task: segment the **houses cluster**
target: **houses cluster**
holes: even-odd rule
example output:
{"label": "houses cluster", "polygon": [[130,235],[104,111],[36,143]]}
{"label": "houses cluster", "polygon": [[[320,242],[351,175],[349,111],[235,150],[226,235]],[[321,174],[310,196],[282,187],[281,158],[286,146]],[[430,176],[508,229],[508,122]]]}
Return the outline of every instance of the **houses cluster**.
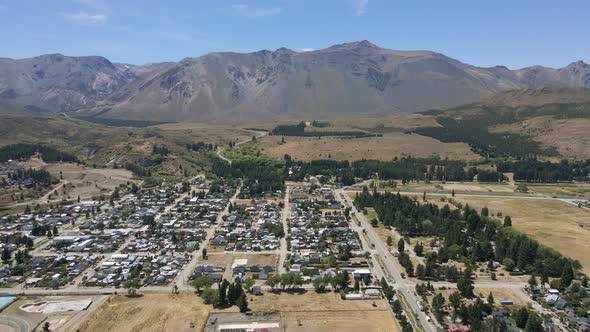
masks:
{"label": "houses cluster", "polygon": [[284,230],[281,221],[281,213],[282,209],[281,205],[273,201],[261,200],[252,200],[245,204],[236,204],[230,208],[230,212],[221,225],[215,230],[215,234],[210,242],[212,246],[223,246],[226,251],[274,251],[280,248],[280,238],[284,236]]}
{"label": "houses cluster", "polygon": [[590,331],[590,288],[582,285],[574,281],[570,286],[561,291],[557,289],[541,287],[537,287],[528,290],[532,293],[533,299],[552,308],[560,314],[572,329],[579,331]]}
{"label": "houses cluster", "polygon": [[154,253],[159,252],[191,252],[199,249],[201,242],[205,239],[207,234],[205,230],[183,230],[179,231],[175,230],[163,229],[152,231],[154,230],[143,231],[136,233],[135,236],[123,250],[129,252],[150,252]]}
{"label": "houses cluster", "polygon": [[330,201],[324,199],[326,192],[321,192],[319,197],[313,196],[304,198],[298,197],[291,199],[290,206],[291,214],[289,222],[289,247],[293,254],[303,255],[309,257],[314,261],[333,255],[337,255],[344,251],[339,260],[347,260],[355,256],[362,256],[361,246],[358,236],[350,227],[350,221],[338,204],[334,210]]}
{"label": "houses cluster", "polygon": [[55,256],[37,256],[32,258],[27,264],[27,269],[32,268],[30,276],[26,280],[26,287],[35,287],[58,288],[72,282],[77,277],[83,273],[88,268],[99,260],[99,255],[79,255],[66,254]]}
{"label": "houses cluster", "polygon": [[189,262],[189,257],[182,255],[141,255],[119,254],[112,254],[110,258],[97,267],[94,274],[84,281],[84,285],[88,287],[98,286],[105,287],[120,287],[128,280],[138,279],[141,286],[160,285],[168,285],[174,280],[185,264]]}
{"label": "houses cluster", "polygon": [[248,265],[247,259],[235,259],[232,265],[232,274],[234,278],[239,278],[243,281],[247,278],[251,278],[255,280],[260,280],[264,281],[269,279],[276,271],[275,267],[268,265],[258,265],[256,264],[252,265]]}
{"label": "houses cluster", "polygon": [[207,265],[203,265],[201,264],[196,266],[190,277],[191,280],[204,276],[208,277],[214,282],[221,282],[223,279],[223,275],[225,271],[225,267],[221,266]]}
{"label": "houses cluster", "polygon": [[108,253],[116,251],[130,235],[131,231],[130,229],[110,229],[103,232],[97,231],[91,234],[85,234],[77,233],[66,235],[57,236],[52,239],[51,249],[57,252],[99,253]]}

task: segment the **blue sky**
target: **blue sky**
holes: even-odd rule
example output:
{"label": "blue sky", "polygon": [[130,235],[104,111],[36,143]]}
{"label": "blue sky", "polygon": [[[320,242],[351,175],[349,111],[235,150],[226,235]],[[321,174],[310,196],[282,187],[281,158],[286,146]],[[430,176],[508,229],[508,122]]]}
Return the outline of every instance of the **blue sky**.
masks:
{"label": "blue sky", "polygon": [[96,0],[0,0],[0,34],[2,38],[1,57],[23,58],[48,53],[60,53],[68,55],[103,55],[112,61],[139,64],[148,62],[173,61],[214,51],[231,51],[246,52],[284,47],[299,51],[306,49],[319,49],[338,43],[367,39],[382,47],[404,50],[432,50],[474,65],[483,66],[505,65],[513,69],[536,64],[554,67],[560,67],[577,60],[590,61],[590,1],[586,0],[350,0],[219,0],[212,1]]}

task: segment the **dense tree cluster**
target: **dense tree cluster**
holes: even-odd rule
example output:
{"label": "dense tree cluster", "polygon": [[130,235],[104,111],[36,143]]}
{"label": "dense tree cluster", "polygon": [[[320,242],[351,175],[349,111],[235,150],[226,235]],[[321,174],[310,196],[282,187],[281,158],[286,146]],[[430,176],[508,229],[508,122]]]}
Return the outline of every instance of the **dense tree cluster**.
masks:
{"label": "dense tree cluster", "polygon": [[57,180],[51,176],[51,175],[48,171],[40,169],[40,170],[30,168],[28,169],[20,169],[8,174],[8,178],[14,180],[21,180],[32,179],[36,183],[44,186],[48,186],[56,182]]}
{"label": "dense tree cluster", "polygon": [[38,153],[41,155],[41,159],[47,162],[74,162],[78,163],[79,161],[77,157],[73,155],[43,144],[32,144],[19,143],[15,144],[0,147],[0,162],[5,162],[9,160],[25,160]]}
{"label": "dense tree cluster", "polygon": [[498,171],[505,172],[510,172],[514,173],[514,179],[518,181],[537,182],[551,182],[581,180],[589,180],[590,170],[590,160],[577,161],[563,160],[558,163],[553,163],[546,161],[541,161],[534,159],[526,159],[526,160],[511,162],[504,162],[498,163],[497,167]]}
{"label": "dense tree cluster", "polygon": [[[383,136],[380,134],[375,134],[358,131],[305,131],[306,125],[305,121],[294,125],[279,125],[274,128],[271,132],[272,135],[294,136],[311,137],[318,137],[333,136],[346,137],[357,138],[370,137],[374,137]],[[329,122],[326,126],[326,123],[314,121],[312,125],[316,127],[325,127],[329,126]]]}
{"label": "dense tree cluster", "polygon": [[[552,277],[563,277],[563,271],[573,272],[580,268],[579,263],[568,260],[552,249],[542,246],[536,241],[521,233],[515,231],[510,227],[502,227],[499,221],[491,217],[483,216],[468,206],[452,210],[447,204],[441,208],[431,203],[422,204],[413,198],[393,193],[381,193],[365,189],[354,198],[357,208],[374,207],[383,225],[395,227],[402,235],[411,237],[422,236],[436,237],[442,239],[442,245],[437,253],[428,253],[426,262],[433,265],[424,267],[424,276],[443,280],[456,272],[437,268],[437,264],[446,262],[450,259],[474,262],[488,262],[495,261],[502,262],[508,270]],[[431,276],[425,271],[432,271]]]}
{"label": "dense tree cluster", "polygon": [[414,131],[418,134],[434,138],[443,142],[464,142],[470,145],[471,149],[475,152],[483,156],[492,157],[501,157],[524,158],[537,155],[554,156],[558,154],[555,148],[544,148],[538,143],[527,137],[516,134],[502,133],[492,133],[488,131],[488,127],[498,124],[505,123],[512,123],[515,119],[511,116],[505,118],[497,114],[496,115],[487,117],[465,117],[460,120],[448,117],[438,117],[437,120],[441,126],[437,127],[431,127],[419,128]]}

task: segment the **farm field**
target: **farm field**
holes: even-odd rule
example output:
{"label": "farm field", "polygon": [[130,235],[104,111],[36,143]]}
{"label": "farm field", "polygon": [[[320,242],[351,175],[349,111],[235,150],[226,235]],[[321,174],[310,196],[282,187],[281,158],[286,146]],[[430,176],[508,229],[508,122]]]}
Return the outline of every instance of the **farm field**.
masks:
{"label": "farm field", "polygon": [[427,157],[436,154],[444,158],[468,160],[479,159],[478,155],[472,152],[467,144],[461,143],[443,143],[434,139],[414,134],[405,134],[401,132],[384,133],[382,137],[359,138],[353,139],[345,139],[334,137],[322,137],[321,139],[309,137],[285,137],[285,144],[281,143],[282,136],[267,136],[257,141],[265,153],[276,159],[282,159],[286,153],[294,159],[307,161],[317,159],[350,160],[370,159],[387,160],[403,156]]}

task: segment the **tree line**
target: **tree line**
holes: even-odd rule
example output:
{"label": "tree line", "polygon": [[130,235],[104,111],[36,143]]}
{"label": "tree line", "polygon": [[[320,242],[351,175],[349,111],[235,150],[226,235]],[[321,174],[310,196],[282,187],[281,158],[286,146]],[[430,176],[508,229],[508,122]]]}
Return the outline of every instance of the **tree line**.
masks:
{"label": "tree line", "polygon": [[548,161],[540,161],[536,159],[527,159],[519,161],[511,161],[501,162],[497,164],[497,170],[501,172],[510,172],[514,173],[514,179],[518,181],[535,182],[544,182],[552,183],[562,181],[584,180],[586,181],[590,180],[590,160],[563,160],[558,163],[552,163]]}

